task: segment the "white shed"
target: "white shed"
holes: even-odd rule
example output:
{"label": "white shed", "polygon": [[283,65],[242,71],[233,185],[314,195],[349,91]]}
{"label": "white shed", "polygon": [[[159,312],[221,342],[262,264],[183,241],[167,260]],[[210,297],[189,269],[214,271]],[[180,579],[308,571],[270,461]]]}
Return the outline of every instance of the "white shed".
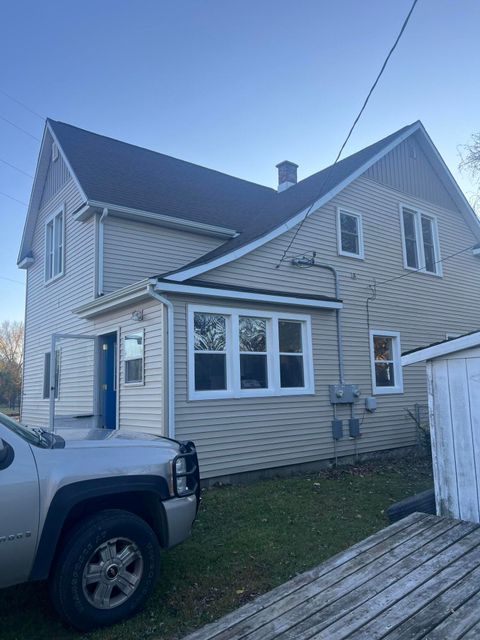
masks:
{"label": "white shed", "polygon": [[427,364],[428,396],[433,465],[437,514],[480,523],[480,330],[472,333],[403,354],[402,365],[407,366],[424,360]]}

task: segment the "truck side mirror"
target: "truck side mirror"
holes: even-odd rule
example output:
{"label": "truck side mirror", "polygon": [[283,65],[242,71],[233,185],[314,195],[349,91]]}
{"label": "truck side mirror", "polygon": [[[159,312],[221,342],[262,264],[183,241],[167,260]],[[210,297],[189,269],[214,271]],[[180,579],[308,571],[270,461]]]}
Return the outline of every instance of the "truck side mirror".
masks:
{"label": "truck side mirror", "polygon": [[10,465],[14,458],[14,453],[13,449],[10,445],[0,438],[0,470],[6,468]]}

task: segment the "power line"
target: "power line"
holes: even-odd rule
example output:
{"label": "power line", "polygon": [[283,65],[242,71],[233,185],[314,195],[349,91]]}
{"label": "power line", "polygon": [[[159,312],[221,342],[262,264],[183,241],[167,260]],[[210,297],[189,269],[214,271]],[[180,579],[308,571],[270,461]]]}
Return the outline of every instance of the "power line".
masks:
{"label": "power line", "polygon": [[24,282],[10,278],[4,276],[0,276],[0,279],[3,280],[8,281],[14,283],[20,284],[25,286],[25,282]]}
{"label": "power line", "polygon": [[1,158],[0,157],[0,162],[16,170],[21,173],[30,178],[33,178],[33,176],[22,169],[11,163]]}
{"label": "power line", "polygon": [[[418,0],[413,0],[411,7],[394,42],[383,63],[380,70],[363,103],[361,108],[356,117],[336,157],[334,162],[328,169],[319,192],[321,194],[333,169],[337,163],[356,126],[366,107],[382,75],[406,28]],[[283,253],[275,268],[279,268],[285,259],[288,252],[295,241],[303,225],[311,212],[316,200],[316,198],[307,210],[304,216]]]}
{"label": "power line", "polygon": [[13,122],[1,115],[0,114],[0,119],[4,121],[25,134],[37,141],[40,142],[40,139],[32,134],[28,131],[17,125]]}
{"label": "power line", "polygon": [[11,95],[2,89],[0,89],[0,93],[21,106],[32,114],[39,118],[43,121],[47,119],[46,118],[34,110],[32,109],[24,103]]}
{"label": "power line", "polygon": [[24,205],[22,206],[28,207],[27,203],[24,202],[2,191],[0,191],[0,195],[2,195],[18,203]]}
{"label": "power line", "polygon": [[[421,271],[425,271],[425,266],[410,270],[407,272],[402,274],[373,285],[373,289],[379,287],[391,282],[402,278],[407,277],[413,274]],[[476,244],[467,247],[434,262],[435,265],[442,263],[456,256],[466,252],[472,249],[477,246]]]}

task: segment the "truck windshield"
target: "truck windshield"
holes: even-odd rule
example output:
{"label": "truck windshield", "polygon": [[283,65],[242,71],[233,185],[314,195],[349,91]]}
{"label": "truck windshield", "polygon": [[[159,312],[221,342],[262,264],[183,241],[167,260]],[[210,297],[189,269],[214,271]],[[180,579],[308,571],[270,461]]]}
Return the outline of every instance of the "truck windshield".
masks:
{"label": "truck windshield", "polygon": [[1,424],[18,435],[31,444],[41,447],[46,448],[50,447],[50,438],[48,432],[38,429],[29,428],[1,413],[0,414],[0,424]]}

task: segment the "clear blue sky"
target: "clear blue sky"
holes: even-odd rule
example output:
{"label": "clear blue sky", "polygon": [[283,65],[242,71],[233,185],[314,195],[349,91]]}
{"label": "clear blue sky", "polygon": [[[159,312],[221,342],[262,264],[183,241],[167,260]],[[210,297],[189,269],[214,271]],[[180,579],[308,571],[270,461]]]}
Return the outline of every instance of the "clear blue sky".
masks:
{"label": "clear blue sky", "polygon": [[[407,12],[412,0],[231,0],[83,0],[79,2],[18,0],[2,4],[2,21],[0,90],[6,91],[41,114],[257,182],[276,186],[275,164],[286,158],[299,164],[300,179],[332,162]],[[465,192],[471,187],[467,179],[458,175],[458,145],[467,142],[472,132],[480,129],[479,39],[480,3],[476,0],[419,0],[410,24],[348,146],[348,154],[420,118]],[[24,275],[15,265],[26,208],[0,194],[1,251],[0,256],[0,319],[23,317]],[[0,158],[33,175],[40,144],[0,119]],[[0,93],[0,115],[41,138],[42,121]],[[32,180],[0,162],[0,191],[27,203]]]}

